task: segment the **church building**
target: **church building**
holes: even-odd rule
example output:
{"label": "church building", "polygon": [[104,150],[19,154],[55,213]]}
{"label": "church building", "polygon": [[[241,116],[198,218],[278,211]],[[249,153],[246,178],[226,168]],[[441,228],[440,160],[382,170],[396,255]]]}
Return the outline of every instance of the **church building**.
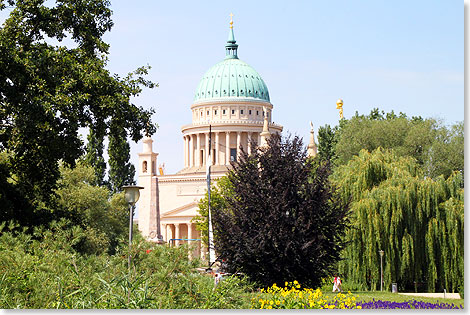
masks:
{"label": "church building", "polygon": [[[206,165],[211,162],[211,180],[215,181],[224,175],[230,167],[230,162],[237,160],[241,147],[249,153],[252,149],[249,144],[251,138],[261,145],[265,144],[270,134],[282,132],[283,127],[272,122],[273,103],[271,104],[267,86],[259,74],[249,65],[238,58],[238,49],[233,30],[233,21],[231,21],[228,40],[225,46],[226,53],[224,59],[209,69],[202,77],[197,87],[193,101],[190,107],[192,122],[181,127],[184,150],[184,167],[175,174],[162,174],[157,172],[157,153],[153,151],[152,140],[149,136],[143,139],[143,151],[139,154],[138,185],[143,187],[139,201],[139,228],[145,238],[157,242],[168,242],[173,239],[200,239],[200,235],[191,219],[198,214],[198,202],[207,192]],[[316,154],[312,128],[309,149],[310,156]],[[197,241],[198,249],[194,254],[204,256],[204,252]],[[175,241],[176,245],[182,241]],[[211,151],[209,160],[209,147]]]}

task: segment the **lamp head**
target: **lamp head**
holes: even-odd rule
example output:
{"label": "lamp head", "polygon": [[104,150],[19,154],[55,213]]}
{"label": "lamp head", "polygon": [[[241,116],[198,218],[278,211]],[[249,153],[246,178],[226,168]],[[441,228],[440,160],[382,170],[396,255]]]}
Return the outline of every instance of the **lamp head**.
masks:
{"label": "lamp head", "polygon": [[384,254],[384,251],[383,250],[379,250],[380,257],[381,256],[385,255]]}
{"label": "lamp head", "polygon": [[133,206],[139,200],[140,194],[140,189],[144,189],[144,187],[138,186],[123,186],[122,188],[124,189],[125,193],[125,199],[129,204]]}

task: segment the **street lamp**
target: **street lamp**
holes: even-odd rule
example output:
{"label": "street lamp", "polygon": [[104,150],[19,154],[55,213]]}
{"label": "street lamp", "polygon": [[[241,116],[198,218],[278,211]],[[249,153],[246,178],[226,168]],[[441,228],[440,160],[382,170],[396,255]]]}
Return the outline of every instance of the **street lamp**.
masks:
{"label": "street lamp", "polygon": [[379,250],[380,257],[380,261],[381,265],[380,264],[381,270],[381,284],[380,286],[382,292],[383,286],[382,288],[383,282],[383,269],[382,258],[384,254],[384,251],[383,250]]}
{"label": "street lamp", "polygon": [[131,247],[132,241],[133,219],[133,208],[135,204],[139,199],[140,195],[140,189],[144,189],[144,187],[138,186],[123,186],[122,188],[124,189],[125,193],[125,199],[126,201],[129,205],[130,210],[129,219],[130,217],[129,226],[129,255],[128,259],[129,271],[131,270]]}

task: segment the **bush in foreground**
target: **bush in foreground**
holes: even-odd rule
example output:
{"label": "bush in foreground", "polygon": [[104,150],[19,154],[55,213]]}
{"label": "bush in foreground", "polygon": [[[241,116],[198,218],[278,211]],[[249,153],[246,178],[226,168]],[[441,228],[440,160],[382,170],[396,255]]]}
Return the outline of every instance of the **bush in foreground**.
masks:
{"label": "bush in foreground", "polygon": [[145,308],[171,309],[212,308],[249,308],[249,285],[243,278],[228,277],[214,289],[213,279],[194,270],[199,261],[188,261],[187,246],[172,248],[165,246],[157,246],[141,240],[135,240],[132,251],[133,267],[129,277],[127,261],[128,253],[125,245],[113,255],[104,254],[98,255],[81,255],[73,249],[73,244],[78,241],[83,233],[82,228],[62,229],[59,222],[51,230],[36,230],[34,234],[14,233],[7,230],[4,223],[0,228],[0,309],[21,308],[47,309],[56,308],[88,309]]}

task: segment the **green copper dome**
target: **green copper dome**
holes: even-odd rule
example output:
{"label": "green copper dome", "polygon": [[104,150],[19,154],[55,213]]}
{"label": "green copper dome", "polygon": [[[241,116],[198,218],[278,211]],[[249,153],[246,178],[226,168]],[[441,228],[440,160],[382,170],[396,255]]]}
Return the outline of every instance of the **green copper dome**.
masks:
{"label": "green copper dome", "polygon": [[238,46],[234,38],[233,29],[230,28],[229,38],[225,46],[226,50],[226,56],[224,60],[216,64],[206,72],[200,81],[196,91],[194,100],[199,101],[223,98],[253,98],[268,101],[270,100],[267,86],[259,74],[248,64],[238,59],[237,52]]}

